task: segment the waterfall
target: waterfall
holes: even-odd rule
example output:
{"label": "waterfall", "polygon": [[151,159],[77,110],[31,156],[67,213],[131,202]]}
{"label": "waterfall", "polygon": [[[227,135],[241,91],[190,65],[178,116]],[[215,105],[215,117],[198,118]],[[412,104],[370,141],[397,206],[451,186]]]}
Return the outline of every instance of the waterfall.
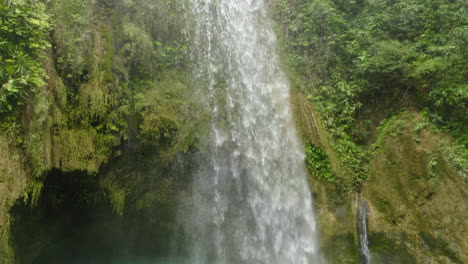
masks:
{"label": "waterfall", "polygon": [[361,194],[358,195],[358,209],[357,207],[358,225],[359,242],[360,252],[360,264],[371,264],[371,256],[370,251],[368,246],[369,242],[368,241],[367,218],[369,210],[368,207],[367,202],[363,199]]}
{"label": "waterfall", "polygon": [[190,263],[199,264],[213,263],[220,264],[300,264],[323,263],[318,247],[311,195],[306,178],[303,148],[297,136],[290,103],[290,85],[286,76],[279,66],[280,62],[276,47],[276,38],[268,19],[263,0],[188,0],[193,20],[189,25],[193,30],[193,45],[191,53],[195,66],[194,78],[197,86],[204,94],[208,94],[206,106],[211,110],[210,137],[203,160],[193,176],[190,211],[182,221],[189,246]]}

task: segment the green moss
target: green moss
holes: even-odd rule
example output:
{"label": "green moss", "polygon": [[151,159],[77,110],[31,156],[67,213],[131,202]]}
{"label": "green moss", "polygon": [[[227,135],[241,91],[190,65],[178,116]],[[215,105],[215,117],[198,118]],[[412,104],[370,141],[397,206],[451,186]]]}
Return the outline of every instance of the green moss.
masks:
{"label": "green moss", "polygon": [[14,264],[15,262],[14,260],[15,252],[13,248],[10,243],[11,242],[10,231],[10,223],[9,218],[7,221],[3,222],[3,224],[0,228],[0,263],[3,264]]}
{"label": "green moss", "polygon": [[48,125],[50,109],[53,107],[54,99],[48,92],[46,89],[42,89],[36,93],[33,98],[33,102],[32,106],[34,110],[29,123],[28,131],[26,135],[26,148],[29,159],[31,163],[32,172],[34,177],[39,178],[42,176],[43,172],[47,170],[48,166],[46,151],[45,138],[49,133],[45,127]]}
{"label": "green moss", "polygon": [[56,56],[57,70],[60,76],[64,78],[64,81],[68,84],[79,81],[83,73],[89,66],[87,55],[87,48],[89,44],[90,37],[93,30],[93,19],[90,10],[92,6],[90,2],[86,0],[63,0],[61,1],[53,1],[50,3],[51,11],[55,14],[56,23],[54,27],[53,36],[54,43],[56,47]]}
{"label": "green moss", "polygon": [[[378,134],[376,142],[372,146],[371,148],[374,155],[378,152],[382,153],[386,146],[386,144],[392,143],[395,139],[399,137],[404,133],[408,134],[410,133],[413,140],[417,143],[421,143],[421,137],[423,132],[441,133],[442,132],[423,115],[417,114],[411,111],[404,111],[400,113],[382,121],[381,124],[377,129]],[[441,136],[435,147],[435,152],[439,153],[448,158],[448,161],[458,170],[460,175],[465,182],[468,183],[468,151],[459,143],[445,136]],[[430,172],[430,177],[433,178],[435,187],[437,184],[437,171],[438,158],[431,153],[427,165]],[[408,131],[411,127],[412,131]]]}
{"label": "green moss", "polygon": [[14,264],[14,250],[11,245],[11,236],[10,229],[12,220],[9,211],[10,207],[14,204],[15,200],[20,198],[25,191],[27,183],[26,173],[21,150],[16,147],[16,144],[10,144],[9,142],[12,138],[0,132],[0,264]]}
{"label": "green moss", "polygon": [[105,77],[102,75],[96,75],[91,78],[88,82],[82,84],[79,89],[78,94],[76,98],[77,107],[82,115],[86,115],[87,118],[91,120],[99,120],[105,117],[108,113],[110,108],[114,106],[116,102],[113,102],[109,87],[105,85],[106,81]]}
{"label": "green moss", "polygon": [[112,206],[113,209],[115,213],[121,216],[123,215],[125,206],[125,199],[126,197],[125,190],[116,188],[113,188],[109,193],[110,199]]}
{"label": "green moss", "polygon": [[453,263],[462,264],[464,262],[460,260],[455,252],[451,249],[450,249],[449,245],[446,240],[442,239],[438,239],[432,235],[428,232],[421,232],[420,235],[433,254],[433,255],[437,256],[438,255],[447,256]]}
{"label": "green moss", "polygon": [[64,130],[59,134],[54,136],[56,159],[56,164],[65,171],[81,170],[85,170],[91,173],[95,173],[98,171],[100,164],[108,159],[108,157],[96,151],[96,143],[95,141],[97,134],[94,129],[72,129],[68,130]]}
{"label": "green moss", "polygon": [[206,134],[209,116],[207,109],[203,108],[201,100],[191,88],[191,85],[187,74],[179,72],[167,72],[160,81],[154,82],[145,82],[133,84],[135,90],[139,91],[134,96],[135,107],[134,111],[138,124],[137,138],[148,147],[156,148],[160,151],[163,158],[170,161],[178,152],[186,152],[191,146],[197,142],[202,142]]}
{"label": "green moss", "polygon": [[386,233],[369,233],[369,240],[370,242],[369,247],[372,254],[372,263],[384,264],[385,263],[406,263],[410,264],[413,263],[417,263],[416,259],[406,248],[406,243],[405,241],[407,236],[405,233],[397,234],[392,238],[388,237]]}
{"label": "green moss", "polygon": [[466,254],[458,247],[466,235],[466,231],[459,219],[466,219],[466,206],[462,201],[466,199],[466,186],[459,174],[460,169],[453,165],[445,150],[456,146],[455,142],[447,135],[439,131],[416,112],[407,111],[389,119],[389,121],[382,124],[376,150],[370,164],[370,172],[369,179],[364,190],[364,195],[371,205],[370,226],[370,239],[371,251],[376,253],[376,263],[423,263],[427,262],[442,263],[449,261],[463,263],[466,259]]}
{"label": "green moss", "polygon": [[[354,196],[351,192],[354,175],[348,171],[342,160],[343,154],[338,152],[332,139],[321,119],[321,115],[314,110],[314,104],[307,99],[301,91],[305,85],[304,80],[296,76],[293,80],[292,104],[299,135],[305,143],[306,163],[310,164],[308,181],[314,196],[314,204],[318,226],[320,233],[321,249],[327,262],[332,264],[357,263],[357,246],[355,238],[355,215],[353,214]],[[314,168],[322,175],[326,175],[329,179],[315,177]]]}
{"label": "green moss", "polygon": [[105,45],[106,49],[105,48],[105,53],[102,64],[103,69],[104,73],[104,81],[106,82],[110,82],[112,83],[114,79],[113,71],[113,61],[115,50],[114,52],[113,36],[111,30],[111,29],[108,25],[104,24],[102,24],[101,29],[101,35],[103,39],[104,39],[106,43]]}
{"label": "green moss", "polygon": [[357,263],[358,259],[358,253],[357,246],[355,242],[353,234],[349,233],[347,234],[340,234],[332,236],[322,248],[322,249],[326,256],[333,256],[333,258],[329,257],[327,260],[327,263],[334,264],[352,264]]}
{"label": "green moss", "polygon": [[24,191],[22,197],[23,195],[24,203],[26,204],[30,204],[32,208],[33,207],[37,205],[38,199],[40,198],[42,190],[44,186],[43,183],[35,179],[28,183],[28,185]]}
{"label": "green moss", "polygon": [[[40,194],[48,187],[44,184],[45,176],[53,167],[63,172],[80,171],[79,177],[98,174],[104,164],[122,154],[121,143],[132,137],[127,124],[131,116],[137,128],[138,142],[133,141],[127,144],[142,156],[149,154],[152,158],[144,173],[139,174],[139,179],[123,177],[124,181],[111,182],[105,189],[115,214],[124,216],[128,209],[139,203],[141,211],[150,211],[152,202],[160,204],[161,212],[168,212],[167,218],[158,223],[168,226],[173,219],[174,197],[172,182],[161,179],[166,171],[158,170],[158,187],[154,184],[147,190],[148,177],[140,176],[157,167],[166,167],[175,156],[182,152],[188,152],[206,136],[208,115],[191,89],[185,56],[187,48],[181,41],[182,17],[175,15],[179,1],[164,3],[136,2],[130,7],[115,5],[102,6],[99,2],[82,0],[51,1],[48,13],[55,15],[51,40],[54,48],[47,51],[48,58],[44,63],[43,67],[49,78],[45,87],[41,81],[41,88],[26,100],[27,105],[16,113],[18,118],[2,119],[1,129],[9,132],[12,143],[23,147],[21,154],[13,153],[3,145],[3,133],[0,137],[0,263],[13,261],[13,251],[9,243],[9,209],[20,196],[36,209],[37,201],[43,198]],[[130,62],[124,58],[127,44],[133,45],[132,50],[138,59]],[[147,14],[144,18],[136,14],[142,10]],[[136,109],[129,104],[136,101]],[[160,6],[164,6],[165,12],[161,12]],[[140,63],[139,59],[144,59],[146,63]],[[151,195],[153,190],[157,190],[157,194]],[[125,46],[118,51],[114,48]],[[50,35],[42,34],[42,38]]]}

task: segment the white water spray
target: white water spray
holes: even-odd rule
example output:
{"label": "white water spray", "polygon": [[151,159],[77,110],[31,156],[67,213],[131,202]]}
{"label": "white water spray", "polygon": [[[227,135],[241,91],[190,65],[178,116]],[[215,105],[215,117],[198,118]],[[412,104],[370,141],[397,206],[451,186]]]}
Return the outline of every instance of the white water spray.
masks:
{"label": "white water spray", "polygon": [[361,194],[358,195],[358,206],[357,210],[358,218],[358,232],[359,236],[360,258],[360,264],[371,264],[371,256],[369,247],[368,232],[367,227],[368,223],[367,222],[369,209],[368,208],[367,202],[363,199]]}
{"label": "white water spray", "polygon": [[196,264],[214,263],[219,264],[317,264],[323,262],[318,250],[311,195],[306,179],[303,148],[298,139],[292,115],[288,79],[280,68],[275,35],[268,21],[263,0],[189,0],[193,16],[194,44],[192,55],[197,64],[195,75],[197,86],[208,94],[212,120],[206,159],[195,172],[192,190],[191,212],[185,221],[184,228],[189,241],[190,262]]}

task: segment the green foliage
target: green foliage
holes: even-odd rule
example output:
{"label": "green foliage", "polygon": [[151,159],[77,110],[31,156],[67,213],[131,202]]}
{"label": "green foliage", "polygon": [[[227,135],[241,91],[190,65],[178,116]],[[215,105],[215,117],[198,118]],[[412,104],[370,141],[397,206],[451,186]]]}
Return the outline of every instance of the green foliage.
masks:
{"label": "green foliage", "polygon": [[64,80],[68,83],[76,81],[80,78],[86,67],[90,64],[87,60],[86,50],[89,45],[89,41],[91,38],[91,27],[92,19],[89,14],[89,1],[85,0],[55,0],[50,3],[55,16],[56,24],[53,32],[54,34],[57,69],[60,75],[64,77]]}
{"label": "green foliage", "polygon": [[124,0],[122,3],[129,20],[130,21],[146,31],[152,39],[162,42],[170,43],[173,41],[181,41],[185,39],[183,32],[186,21],[185,22],[186,14],[182,15],[181,12],[186,4],[187,4],[185,0],[162,0],[158,1],[148,0],[141,0],[137,1],[131,0]]}
{"label": "green foliage", "polygon": [[359,94],[362,89],[362,84],[340,80],[339,76],[335,76],[329,85],[325,85],[318,87],[315,97],[310,97],[318,108],[323,114],[325,123],[329,129],[329,130],[333,137],[340,138],[345,137],[349,134],[351,125],[355,120],[356,113],[361,109],[362,105],[359,99]]}
{"label": "green foliage", "polygon": [[3,225],[0,229],[0,255],[3,259],[2,258],[3,263],[7,264],[11,264],[15,262],[14,261],[15,252],[13,248],[10,244],[11,238],[10,230],[11,220],[9,216],[5,220]]}
{"label": "green foliage", "polygon": [[439,166],[441,163],[441,157],[447,161],[455,168],[462,179],[467,183],[468,181],[468,150],[458,141],[452,141],[443,136],[440,129],[430,122],[430,118],[408,111],[406,111],[383,120],[377,130],[377,141],[371,146],[370,151],[372,155],[382,154],[387,145],[393,143],[391,141],[409,132],[404,130],[409,129],[416,134],[415,141],[419,144],[423,135],[423,131],[433,133],[439,135],[437,144],[433,152],[428,156],[427,167],[432,187],[436,188],[438,183],[438,174],[440,174]]}
{"label": "green foliage", "polygon": [[126,55],[126,62],[129,66],[129,72],[132,77],[141,79],[148,78],[151,76],[158,75],[160,76],[168,70],[176,67],[180,68],[187,63],[186,58],[187,46],[181,42],[175,41],[164,44],[162,42],[153,40],[148,32],[144,31],[144,28],[130,22],[124,22],[124,34],[127,41],[124,46],[124,52]]}
{"label": "green foliage", "polygon": [[102,23],[101,32],[102,36],[106,42],[105,47],[106,47],[102,65],[104,74],[104,81],[107,82],[112,82],[113,78],[113,65],[114,53],[115,53],[114,49],[113,36],[110,31],[110,29],[107,25],[103,24]]}
{"label": "green foliage", "polygon": [[[162,172],[157,175],[166,175],[168,170],[167,161],[181,152],[189,151],[203,129],[207,115],[190,87],[189,72],[186,53],[187,49],[186,39],[182,32],[185,18],[179,13],[182,1],[174,0],[160,1],[144,0],[140,1],[82,0],[0,0],[0,129],[8,134],[10,141],[22,147],[22,160],[29,184],[24,191],[23,198],[34,207],[40,197],[46,173],[54,168],[63,172],[72,171],[81,171],[84,177],[98,173],[106,162],[121,155],[124,144],[134,149],[138,159],[149,153],[148,164],[138,182],[132,173],[118,174],[107,188],[107,194],[115,214],[124,215],[128,203],[137,204],[143,194],[137,193],[144,189],[148,194],[144,203],[145,210],[157,201],[162,207],[175,208],[167,201],[175,200],[170,179],[160,184],[147,174],[148,170],[154,170],[155,161]],[[0,234],[0,262],[5,259],[4,242],[8,235]],[[9,209],[10,201],[6,200],[5,206],[0,209]],[[93,199],[86,194],[79,197],[86,200]],[[15,184],[26,180],[21,180],[15,175]],[[125,179],[129,184],[122,184],[121,178]],[[28,107],[14,107],[23,104]],[[14,171],[6,166],[8,171]]]}
{"label": "green foliage", "polygon": [[32,208],[36,206],[44,186],[42,182],[37,181],[33,180],[34,181],[30,182],[24,191],[22,196],[25,204],[30,204]]}
{"label": "green foliage", "polygon": [[46,74],[42,68],[42,62],[45,56],[45,49],[50,46],[47,36],[51,28],[50,16],[44,3],[37,1],[0,1],[0,62],[0,114],[9,112],[17,105],[24,104],[30,93],[35,89],[45,85]]}
{"label": "green foliage", "polygon": [[124,54],[126,54],[126,61],[130,68],[129,70],[131,75],[144,76],[148,76],[152,72],[154,72],[154,66],[151,62],[154,54],[154,44],[150,35],[145,32],[141,27],[135,24],[130,21],[124,21],[123,28],[123,34],[127,40],[123,47],[124,51]]}
{"label": "green foliage", "polygon": [[122,216],[123,216],[125,207],[126,194],[124,189],[119,188],[112,186],[114,187],[108,187],[109,198],[113,209],[115,214]]}
{"label": "green foliage", "polygon": [[309,142],[306,147],[306,164],[309,171],[316,177],[320,180],[330,182],[334,182],[336,179],[336,175],[332,172],[331,168],[331,164],[327,155],[326,154],[324,149],[313,145]]}
{"label": "green foliage", "polygon": [[0,130],[5,131],[6,134],[11,138],[13,142],[20,146],[24,143],[24,138],[21,132],[22,131],[22,127],[13,116],[6,116],[1,120],[0,125]]}
{"label": "green foliage", "polygon": [[460,176],[468,186],[468,149],[464,145],[458,144],[446,144],[445,142],[441,142],[439,146],[443,153],[447,158],[450,163],[456,168]]}
{"label": "green foliage", "polygon": [[341,80],[338,76],[334,76],[330,83],[331,86],[325,85],[318,87],[314,96],[309,96],[321,113],[328,130],[332,139],[334,149],[340,155],[340,161],[346,170],[345,177],[352,180],[353,188],[360,189],[367,176],[366,152],[361,146],[357,144],[355,139],[351,137],[353,125],[355,121],[356,112],[363,106],[358,96],[363,86],[358,83],[351,83]]}
{"label": "green foliage", "polygon": [[341,158],[342,164],[346,170],[347,178],[352,179],[352,185],[356,190],[360,190],[364,182],[367,178],[368,166],[368,153],[363,148],[363,147],[357,144],[348,138],[342,138],[335,142],[335,147]]}
{"label": "green foliage", "polygon": [[288,55],[295,68],[303,75],[313,79],[326,77],[329,73],[329,68],[335,66],[338,58],[337,54],[341,49],[339,40],[344,36],[341,35],[345,28],[346,21],[336,11],[332,3],[328,0],[308,1],[296,1],[278,0],[276,4],[276,15],[280,18],[280,22],[284,29],[287,37],[288,45]]}
{"label": "green foliage", "polygon": [[429,174],[429,185],[431,189],[432,192],[436,192],[440,183],[440,179],[438,169],[439,171],[440,162],[438,158],[434,156],[430,156],[429,158],[430,158],[428,162],[427,167]]}
{"label": "green foliage", "polygon": [[465,137],[462,130],[467,121],[466,112],[466,105],[468,90],[466,83],[467,70],[466,63],[467,55],[463,48],[467,43],[466,32],[467,18],[461,14],[466,13],[466,6],[460,1],[449,2],[412,0],[400,0],[393,5],[383,2],[377,2],[369,5],[357,22],[364,26],[357,30],[360,34],[356,41],[360,43],[360,51],[354,50],[353,54],[358,54],[357,72],[353,78],[366,78],[379,89],[370,92],[386,93],[393,92],[396,96],[409,92],[417,96],[416,102],[422,108],[427,108],[433,115],[432,121],[442,125],[447,125],[453,134],[458,137]]}
{"label": "green foliage", "polygon": [[180,14],[181,8],[184,1],[176,0],[153,1],[147,0],[140,1],[124,1],[125,15],[122,20],[123,36],[124,40],[123,47],[123,53],[125,57],[125,62],[128,68],[130,78],[135,79],[150,79],[155,76],[161,78],[164,73],[175,68],[184,68],[188,63],[186,53],[187,49],[186,38],[182,33],[182,30],[185,26],[185,16]]}
{"label": "green foliage", "polygon": [[138,131],[137,136],[142,143],[153,148],[158,149],[168,158],[179,151],[186,151],[189,146],[193,144],[197,133],[199,134],[203,132],[203,124],[206,114],[206,110],[201,108],[201,105],[194,92],[190,89],[189,80],[186,74],[172,71],[167,73],[161,81],[156,82],[152,81],[141,82],[136,82],[131,84],[134,90],[138,91],[134,96],[134,109],[135,115],[138,125]]}
{"label": "green foliage", "polygon": [[[401,102],[402,97],[413,97],[412,103],[421,109],[426,108],[431,112],[432,121],[446,127],[452,134],[466,142],[466,104],[468,100],[467,71],[466,62],[468,58],[464,47],[468,45],[467,30],[468,22],[466,14],[467,5],[464,1],[410,0],[384,1],[347,1],[331,0],[309,1],[287,1],[277,0],[275,9],[277,19],[281,24],[288,43],[287,49],[292,63],[296,71],[309,80],[309,87],[304,88],[306,92],[331,106],[322,108],[325,115],[334,115],[335,129],[342,130],[343,124],[340,119],[357,119],[361,113],[360,108],[364,110],[370,108],[375,101],[393,100],[395,104],[406,105],[408,101]],[[343,103],[343,98],[335,95],[343,90],[343,83],[347,85],[354,95]],[[350,105],[356,105],[356,111],[350,112]],[[337,119],[336,113],[342,118]]]}
{"label": "green foliage", "polygon": [[[387,137],[390,136],[394,138],[396,138],[399,134],[401,129],[404,125],[406,122],[406,120],[399,118],[401,116],[395,115],[390,118],[386,119],[383,120],[377,130],[378,135],[377,140],[373,147],[376,151],[380,151],[379,152],[383,150],[387,141]],[[419,126],[416,128],[419,130]]]}
{"label": "green foliage", "polygon": [[[322,116],[332,138],[333,146],[340,156],[340,161],[353,180],[355,187],[361,186],[366,177],[367,165],[367,156],[366,146],[371,141],[374,134],[382,135],[387,133],[376,133],[375,129],[385,117],[391,117],[397,112],[409,107],[421,110],[425,109],[429,118],[457,138],[461,144],[467,145],[466,125],[468,121],[466,113],[466,105],[468,101],[468,72],[466,47],[468,43],[467,30],[468,22],[466,14],[467,6],[464,1],[412,0],[378,1],[306,0],[290,1],[278,0],[273,3],[275,17],[282,29],[290,64],[295,72],[294,76],[301,76],[303,80],[295,81],[301,84],[300,89],[314,104]],[[380,126],[384,130],[396,128],[388,122],[388,127]],[[378,145],[383,143],[383,138],[378,138]]]}

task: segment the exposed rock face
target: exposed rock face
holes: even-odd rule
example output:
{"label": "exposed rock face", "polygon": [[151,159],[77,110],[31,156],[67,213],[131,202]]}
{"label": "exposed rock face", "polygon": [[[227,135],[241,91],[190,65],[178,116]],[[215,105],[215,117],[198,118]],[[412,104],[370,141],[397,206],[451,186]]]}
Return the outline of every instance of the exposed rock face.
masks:
{"label": "exposed rock face", "polygon": [[[335,264],[348,263],[357,263],[358,259],[358,239],[356,231],[356,210],[357,202],[356,195],[352,192],[340,193],[339,195],[334,184],[321,181],[311,174],[308,179],[313,192],[315,209],[318,226],[320,233],[319,237],[321,248],[325,256],[327,263]],[[331,141],[319,114],[315,111],[309,101],[301,93],[295,92],[293,98],[296,122],[299,128],[303,140],[312,143],[313,145],[322,147],[330,158],[332,170],[338,174],[343,175],[339,154],[334,149]]]}
{"label": "exposed rock face", "polygon": [[414,122],[422,122],[419,116],[410,114],[395,121],[395,125],[401,124],[392,136],[387,134],[385,143],[383,147],[370,163],[370,168],[368,184],[364,187],[364,196],[370,205],[369,229],[370,233],[370,247],[373,257],[373,263],[468,263],[468,246],[466,238],[468,234],[468,188],[453,165],[444,150],[449,144],[445,135],[431,130],[430,128],[417,131]]}
{"label": "exposed rock face", "polygon": [[[368,223],[369,241],[372,263],[467,263],[468,245],[465,239],[468,235],[467,223],[468,215],[468,189],[464,179],[465,172],[461,171],[454,158],[460,154],[453,150],[451,137],[438,131],[418,114],[413,112],[407,112],[400,115],[388,125],[387,129],[380,132],[380,144],[370,160],[368,180],[361,191],[369,206]],[[315,204],[319,227],[321,234],[320,241],[328,263],[359,263],[358,236],[356,231],[357,217],[357,198],[352,192],[337,198],[333,185],[319,180],[311,174],[310,181],[315,197]],[[331,158],[333,170],[340,174],[339,155],[335,153],[317,114],[308,105],[296,103],[298,119],[306,138],[324,147]],[[308,119],[315,120],[313,124],[302,116],[303,112],[316,117]]]}

